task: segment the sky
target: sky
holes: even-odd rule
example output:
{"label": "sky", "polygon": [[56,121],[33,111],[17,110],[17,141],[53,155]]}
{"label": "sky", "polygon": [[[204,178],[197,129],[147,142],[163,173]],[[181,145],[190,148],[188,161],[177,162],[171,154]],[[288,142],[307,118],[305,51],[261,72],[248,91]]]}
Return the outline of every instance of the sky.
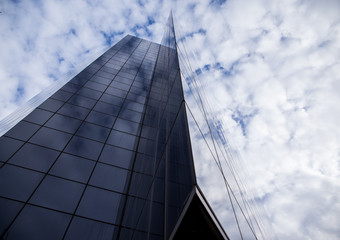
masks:
{"label": "sky", "polygon": [[[266,226],[268,232],[277,239],[340,239],[340,106],[340,0],[251,0],[150,1],[144,0],[104,1],[87,1],[75,0],[61,1],[1,0],[0,7],[0,119],[5,117],[48,86],[94,60],[96,56],[128,34],[160,43],[169,12],[173,10],[176,30],[186,49],[200,88],[210,105],[206,110],[223,124],[231,152],[235,154],[236,166],[247,188],[254,196],[264,220],[268,222]],[[189,120],[197,173],[201,187],[226,231],[234,239],[240,239],[229,205],[224,184],[191,116]],[[185,82],[184,87],[188,103],[199,123],[203,121],[189,88]],[[244,239],[252,239],[248,233]]]}

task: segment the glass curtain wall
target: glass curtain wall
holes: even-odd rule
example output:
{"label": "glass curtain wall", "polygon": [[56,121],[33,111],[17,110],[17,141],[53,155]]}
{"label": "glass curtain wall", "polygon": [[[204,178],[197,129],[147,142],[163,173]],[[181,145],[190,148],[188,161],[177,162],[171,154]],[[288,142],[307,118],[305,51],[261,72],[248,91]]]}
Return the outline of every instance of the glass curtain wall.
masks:
{"label": "glass curtain wall", "polygon": [[3,239],[139,239],[161,239],[168,238],[193,187],[196,183],[177,55],[172,18],[171,15],[161,45],[137,38],[128,35],[87,67],[0,138],[0,234]]}

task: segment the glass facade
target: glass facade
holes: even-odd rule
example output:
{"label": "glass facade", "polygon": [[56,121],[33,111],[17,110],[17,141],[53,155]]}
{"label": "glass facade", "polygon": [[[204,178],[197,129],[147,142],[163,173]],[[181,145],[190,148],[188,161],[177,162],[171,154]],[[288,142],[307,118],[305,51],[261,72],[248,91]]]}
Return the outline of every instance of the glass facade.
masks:
{"label": "glass facade", "polygon": [[196,183],[180,75],[176,50],[170,44],[160,45],[128,35],[67,83],[0,138],[0,232],[3,239],[161,239],[169,237],[188,196]]}
{"label": "glass facade", "polygon": [[[39,105],[0,138],[0,231],[1,239],[167,239],[175,237],[175,239],[198,237],[203,230],[209,239],[227,239],[226,235],[206,202],[197,185],[192,156],[190,139],[176,46],[176,40],[171,14],[161,45],[128,35],[83,70],[44,101],[33,106]],[[1,127],[14,125],[12,120],[30,110],[26,107],[8,118]]]}

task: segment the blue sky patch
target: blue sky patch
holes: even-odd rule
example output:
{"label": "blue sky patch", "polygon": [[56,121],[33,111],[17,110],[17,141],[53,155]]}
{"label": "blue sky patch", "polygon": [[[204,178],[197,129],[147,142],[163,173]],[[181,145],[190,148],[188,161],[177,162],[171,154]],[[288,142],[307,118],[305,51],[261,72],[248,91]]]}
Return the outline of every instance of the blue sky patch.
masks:
{"label": "blue sky patch", "polygon": [[247,132],[247,127],[251,119],[257,114],[257,110],[249,114],[245,114],[240,111],[241,110],[236,109],[236,110],[232,115],[232,119],[240,126],[242,130],[243,136],[246,136]]}

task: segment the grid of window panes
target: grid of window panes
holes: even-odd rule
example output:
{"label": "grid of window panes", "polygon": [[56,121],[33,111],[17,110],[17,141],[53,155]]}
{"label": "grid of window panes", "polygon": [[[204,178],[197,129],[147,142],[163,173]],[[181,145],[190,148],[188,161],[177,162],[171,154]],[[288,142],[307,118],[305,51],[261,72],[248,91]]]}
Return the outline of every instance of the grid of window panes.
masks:
{"label": "grid of window panes", "polygon": [[90,65],[4,135],[0,139],[0,234],[5,239],[107,239],[144,238],[148,236],[154,239],[160,239],[170,234],[186,198],[195,182],[180,76],[176,52],[166,47],[131,36],[127,36]]}

